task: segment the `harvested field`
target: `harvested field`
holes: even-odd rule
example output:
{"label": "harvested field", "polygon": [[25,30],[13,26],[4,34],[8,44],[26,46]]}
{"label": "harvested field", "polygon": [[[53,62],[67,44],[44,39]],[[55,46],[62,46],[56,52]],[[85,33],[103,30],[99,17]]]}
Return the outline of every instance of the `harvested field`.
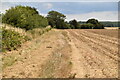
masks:
{"label": "harvested field", "polygon": [[[91,30],[83,29],[85,30],[79,29],[68,29],[60,30],[54,29],[49,32],[45,34],[30,42],[25,43],[22,48],[17,51],[13,51],[5,53],[4,52],[3,59],[5,68],[3,68],[3,77],[6,78],[117,78],[118,76],[118,30],[110,30],[104,29],[106,30],[100,29]],[[11,61],[15,62],[11,64],[13,65],[5,65]],[[14,57],[15,61],[13,61]]]}
{"label": "harvested field", "polygon": [[118,31],[120,30],[116,29],[112,30],[111,28],[110,30],[104,29],[99,29],[89,30],[89,29],[85,31],[87,31],[95,33],[100,35],[104,35],[110,37],[118,38]]}

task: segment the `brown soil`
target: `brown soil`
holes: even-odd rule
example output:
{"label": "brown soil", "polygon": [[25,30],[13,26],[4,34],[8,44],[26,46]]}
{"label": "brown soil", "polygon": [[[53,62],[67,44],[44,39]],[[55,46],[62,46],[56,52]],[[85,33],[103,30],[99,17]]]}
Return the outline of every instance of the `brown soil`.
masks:
{"label": "brown soil", "polygon": [[[118,76],[118,38],[116,37],[117,33],[117,30],[73,30],[67,29],[69,30],[52,30],[48,32],[34,40],[31,41],[24,44],[22,48],[16,51],[13,51],[5,53],[4,52],[3,59],[4,64],[3,69],[3,77],[8,78],[117,78]],[[8,66],[8,63],[12,63],[10,64]],[[112,35],[109,34],[113,33],[112,34]]]}

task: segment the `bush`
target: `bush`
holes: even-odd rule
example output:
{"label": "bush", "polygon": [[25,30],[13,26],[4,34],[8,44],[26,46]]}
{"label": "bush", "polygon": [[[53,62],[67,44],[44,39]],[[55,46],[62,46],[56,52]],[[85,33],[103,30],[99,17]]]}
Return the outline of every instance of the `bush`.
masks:
{"label": "bush", "polygon": [[34,8],[33,8],[26,6],[15,6],[17,7],[13,7],[6,11],[7,12],[3,15],[2,20],[3,23],[9,24],[16,27],[22,28],[26,30],[30,30],[34,28],[38,28],[45,27],[49,24],[48,23],[47,19],[40,15],[39,15],[38,11]]}
{"label": "bush", "polygon": [[16,50],[18,46],[19,48],[23,42],[28,40],[28,37],[26,36],[22,36],[18,33],[14,31],[10,30],[5,30],[7,29],[2,28],[2,51],[6,51],[7,50],[11,51],[12,50]]}

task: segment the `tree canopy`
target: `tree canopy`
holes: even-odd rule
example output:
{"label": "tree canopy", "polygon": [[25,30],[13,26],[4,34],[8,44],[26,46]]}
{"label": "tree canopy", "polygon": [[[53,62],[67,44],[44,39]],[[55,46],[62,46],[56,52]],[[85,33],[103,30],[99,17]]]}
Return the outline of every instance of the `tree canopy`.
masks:
{"label": "tree canopy", "polygon": [[90,19],[85,23],[89,23],[94,24],[94,25],[99,23],[97,19]]}
{"label": "tree canopy", "polygon": [[104,29],[104,26],[96,19],[90,19],[85,23],[89,23],[94,25],[95,26],[91,28],[95,29]]}
{"label": "tree canopy", "polygon": [[78,21],[74,19],[74,20],[69,21],[69,22],[71,29],[79,29],[80,27],[78,22],[76,22]]}
{"label": "tree canopy", "polygon": [[55,28],[61,29],[63,29],[61,28],[66,29],[68,25],[65,21],[66,17],[65,15],[56,11],[50,11],[49,13],[48,11],[47,20],[48,18],[49,25],[50,25]]}

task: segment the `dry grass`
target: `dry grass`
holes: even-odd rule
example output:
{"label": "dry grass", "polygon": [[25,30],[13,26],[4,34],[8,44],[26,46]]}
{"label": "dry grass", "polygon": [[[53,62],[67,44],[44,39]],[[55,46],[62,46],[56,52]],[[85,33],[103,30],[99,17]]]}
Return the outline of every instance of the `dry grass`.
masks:
{"label": "dry grass", "polygon": [[50,28],[52,27],[48,26],[45,28],[36,28],[32,30],[26,31],[23,29],[14,27],[10,25],[6,24],[1,24],[3,25],[0,25],[2,27],[9,30],[15,31],[21,34],[21,35],[28,36],[31,38],[35,38],[45,33],[45,32],[49,32],[48,31],[52,29]]}
{"label": "dry grass", "polygon": [[18,32],[19,33],[23,35],[27,35],[25,30],[20,28],[17,28],[7,24],[2,24],[2,27],[6,29],[7,29]]}

